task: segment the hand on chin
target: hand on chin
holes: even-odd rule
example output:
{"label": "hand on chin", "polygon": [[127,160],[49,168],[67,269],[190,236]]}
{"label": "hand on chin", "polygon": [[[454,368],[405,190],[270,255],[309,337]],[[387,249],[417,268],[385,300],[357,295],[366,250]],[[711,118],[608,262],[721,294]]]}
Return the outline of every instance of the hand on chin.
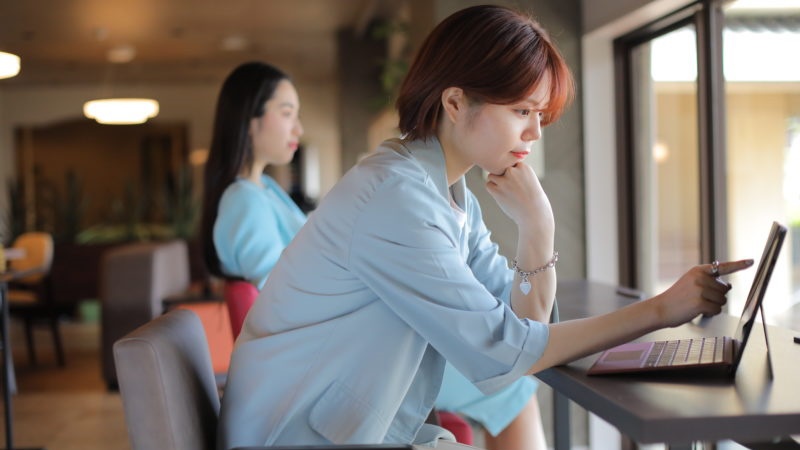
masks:
{"label": "hand on chin", "polygon": [[509,166],[500,168],[496,170],[490,171],[489,172],[497,176],[501,176],[505,175],[507,171],[511,168],[516,166],[517,163],[515,163]]}

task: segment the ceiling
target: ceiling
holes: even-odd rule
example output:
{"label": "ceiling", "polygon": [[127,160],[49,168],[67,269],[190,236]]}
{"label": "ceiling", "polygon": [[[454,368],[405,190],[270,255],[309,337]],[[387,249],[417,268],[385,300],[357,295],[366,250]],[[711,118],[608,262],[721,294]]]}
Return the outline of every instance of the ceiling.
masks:
{"label": "ceiling", "polygon": [[[22,69],[17,77],[0,81],[0,86],[25,86],[112,83],[218,83],[238,63],[253,59],[260,59],[277,65],[299,80],[311,81],[329,79],[336,76],[336,32],[345,29],[364,36],[368,24],[375,19],[395,17],[404,0],[10,0],[0,2],[0,50],[15,53],[22,58]],[[763,13],[764,0],[740,0],[736,3],[744,14]],[[788,0],[782,8],[796,12],[788,17],[797,20],[797,0]],[[114,58],[131,59],[127,62],[112,62]]]}
{"label": "ceiling", "polygon": [[[163,83],[219,82],[238,62],[255,59],[268,61],[288,71],[293,77],[310,79],[334,76],[336,58],[335,33],[341,29],[363,34],[369,22],[377,18],[390,16],[399,4],[397,0],[25,0],[0,2],[0,50],[20,55],[22,68],[18,76],[0,82],[7,85],[61,85],[104,82]],[[115,59],[129,62],[110,62]]]}

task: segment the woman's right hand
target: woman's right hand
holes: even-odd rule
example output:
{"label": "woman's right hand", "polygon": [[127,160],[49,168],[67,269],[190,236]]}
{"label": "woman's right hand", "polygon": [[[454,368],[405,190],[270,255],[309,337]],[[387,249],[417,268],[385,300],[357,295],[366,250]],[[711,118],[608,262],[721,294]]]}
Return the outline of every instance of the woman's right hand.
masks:
{"label": "woman's right hand", "polygon": [[552,207],[548,198],[543,189],[539,180],[532,167],[523,162],[519,162],[513,166],[509,167],[502,175],[489,174],[487,178],[486,189],[495,200],[506,215],[510,217],[518,226],[528,229],[532,227],[537,228],[536,233],[553,233],[554,227],[554,221]]}
{"label": "woman's right hand", "polygon": [[662,327],[674,327],[691,320],[701,314],[705,316],[712,316],[720,313],[727,300],[726,295],[731,288],[730,284],[720,279],[720,276],[729,274],[752,266],[754,261],[750,259],[719,263],[717,275],[711,264],[698,265],[692,268],[681,277],[667,290],[652,299],[657,303],[657,311]]}

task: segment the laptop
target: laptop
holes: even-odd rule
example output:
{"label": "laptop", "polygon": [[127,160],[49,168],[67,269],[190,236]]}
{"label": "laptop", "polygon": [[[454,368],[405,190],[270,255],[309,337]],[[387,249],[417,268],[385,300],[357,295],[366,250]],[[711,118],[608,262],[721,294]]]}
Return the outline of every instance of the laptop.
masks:
{"label": "laptop", "polygon": [[[720,336],[662,341],[634,342],[623,344],[604,351],[586,373],[590,375],[703,370],[721,370],[733,377],[740,362],[759,309],[763,319],[762,301],[779,254],[787,229],[777,222],[773,222],[769,235],[734,336]],[[766,325],[763,327],[766,339]],[[767,355],[769,359],[769,350],[767,346]]]}

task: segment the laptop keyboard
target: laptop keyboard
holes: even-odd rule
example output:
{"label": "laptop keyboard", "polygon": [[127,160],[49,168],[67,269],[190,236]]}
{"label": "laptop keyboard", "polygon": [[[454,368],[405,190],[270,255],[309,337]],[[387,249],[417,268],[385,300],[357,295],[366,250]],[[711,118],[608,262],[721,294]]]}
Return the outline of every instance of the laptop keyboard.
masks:
{"label": "laptop keyboard", "polygon": [[700,364],[719,362],[723,360],[724,337],[705,337],[707,338],[689,339],[685,339],[655,342],[653,347],[644,365],[647,367],[660,367],[681,365]]}

